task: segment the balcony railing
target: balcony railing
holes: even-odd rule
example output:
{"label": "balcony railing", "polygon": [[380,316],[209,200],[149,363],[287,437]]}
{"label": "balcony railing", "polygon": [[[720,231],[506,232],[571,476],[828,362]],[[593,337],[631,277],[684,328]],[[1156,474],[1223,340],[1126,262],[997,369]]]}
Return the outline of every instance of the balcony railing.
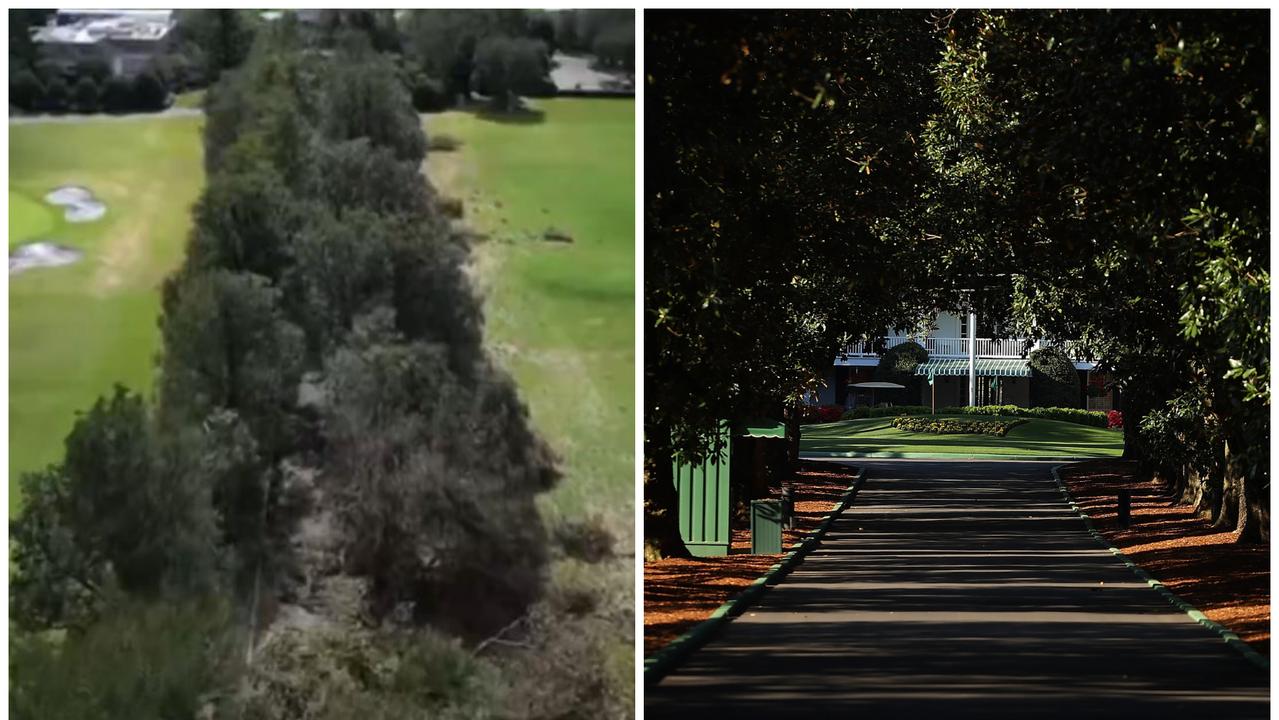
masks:
{"label": "balcony railing", "polygon": [[[912,338],[908,337],[886,337],[881,339],[885,350],[906,342],[915,342],[923,346],[932,358],[967,358],[970,338],[940,337]],[[1016,359],[1025,357],[1028,352],[1044,344],[1037,345],[1032,341],[1020,338],[1004,339],[976,338],[975,355],[980,358],[997,358]],[[877,357],[878,353],[874,350],[875,343],[870,340],[850,345],[843,354],[846,357]],[[1071,358],[1075,358],[1073,342],[1069,341],[1063,344],[1063,348]]]}

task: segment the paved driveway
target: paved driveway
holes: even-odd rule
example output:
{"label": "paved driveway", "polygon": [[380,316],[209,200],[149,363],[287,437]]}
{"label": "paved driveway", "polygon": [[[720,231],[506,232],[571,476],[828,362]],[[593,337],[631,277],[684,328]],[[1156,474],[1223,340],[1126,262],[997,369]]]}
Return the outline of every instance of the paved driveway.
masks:
{"label": "paved driveway", "polygon": [[1065,502],[1048,474],[1053,463],[859,460],[868,476],[854,504],[835,522],[823,543],[787,579],[658,685],[646,689],[646,717],[733,718],[1148,718],[1267,718],[1268,678],[1209,631],[1176,610],[1095,542]]}

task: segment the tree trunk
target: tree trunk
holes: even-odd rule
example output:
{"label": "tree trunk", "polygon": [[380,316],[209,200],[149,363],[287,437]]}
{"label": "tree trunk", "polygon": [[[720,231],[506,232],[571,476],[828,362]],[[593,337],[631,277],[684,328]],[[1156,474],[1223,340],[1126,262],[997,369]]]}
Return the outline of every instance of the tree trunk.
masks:
{"label": "tree trunk", "polygon": [[1268,498],[1261,498],[1263,490],[1239,466],[1232,451],[1232,442],[1227,438],[1223,447],[1224,465],[1227,478],[1236,489],[1237,502],[1233,503],[1235,518],[1234,528],[1238,532],[1237,543],[1259,543],[1268,542]]}
{"label": "tree trunk", "polygon": [[802,412],[800,403],[797,399],[789,408],[789,416],[786,422],[787,461],[786,474],[788,478],[799,470],[799,462],[801,423]]}
{"label": "tree trunk", "polygon": [[[644,529],[646,558],[651,554],[661,557],[689,558],[691,555],[684,543],[678,527],[679,517],[678,491],[674,484],[673,461],[670,445],[666,443],[647,443],[644,479],[644,511],[645,525]],[[659,428],[656,432],[666,432],[664,428]]]}
{"label": "tree trunk", "polygon": [[1139,423],[1150,410],[1150,404],[1135,391],[1128,391],[1123,393],[1121,406],[1123,417],[1124,448],[1122,456],[1123,460],[1137,460],[1141,465],[1142,474],[1149,473],[1148,459],[1144,456],[1139,431]]}

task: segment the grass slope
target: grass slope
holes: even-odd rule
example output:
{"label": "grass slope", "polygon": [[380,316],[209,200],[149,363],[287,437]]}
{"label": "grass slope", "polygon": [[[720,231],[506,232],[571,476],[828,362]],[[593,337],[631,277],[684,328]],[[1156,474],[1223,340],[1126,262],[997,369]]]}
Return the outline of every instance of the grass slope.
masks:
{"label": "grass slope", "polygon": [[[56,461],[77,411],[85,409],[119,381],[136,390],[149,391],[158,339],[159,285],[166,273],[179,262],[190,223],[189,210],[203,183],[199,118],[166,119],[10,125],[10,245],[41,238],[80,247],[87,256],[74,266],[34,269],[9,279],[9,440],[10,514],[21,502],[15,491],[18,475]],[[71,225],[41,199],[50,189],[65,184],[87,185],[108,207],[107,216],[95,222]]]}
{"label": "grass slope", "polygon": [[[801,433],[801,452],[828,453],[881,453],[886,454],[933,453],[961,455],[1002,455],[1010,458],[1032,456],[1085,457],[1116,457],[1123,453],[1123,433],[1111,430],[1052,420],[1032,419],[1012,429],[1002,438],[981,434],[940,435],[904,431],[890,427],[892,418],[884,417],[804,426]],[[982,419],[961,415],[938,415],[963,419]]]}
{"label": "grass slope", "polygon": [[[541,122],[499,122],[461,111],[426,116],[427,137],[445,134],[462,141],[458,151],[430,153],[427,173],[442,194],[465,200],[467,224],[490,237],[476,251],[476,276],[485,294],[486,340],[516,379],[536,426],[560,453],[568,477],[552,495],[549,510],[575,516],[596,511],[615,517],[614,528],[630,528],[634,488],[634,102],[625,100],[560,98],[538,102],[545,114]],[[573,243],[546,242],[540,235],[552,227],[572,235]]]}

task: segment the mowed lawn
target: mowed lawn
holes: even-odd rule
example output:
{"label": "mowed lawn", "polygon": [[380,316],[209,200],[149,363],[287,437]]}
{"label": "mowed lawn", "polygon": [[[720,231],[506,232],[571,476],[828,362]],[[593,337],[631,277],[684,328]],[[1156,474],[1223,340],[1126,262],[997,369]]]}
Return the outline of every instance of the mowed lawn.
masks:
{"label": "mowed lawn", "polygon": [[[1052,420],[1032,419],[1010,430],[1006,436],[998,437],[982,434],[962,434],[944,435],[898,430],[890,426],[892,418],[884,417],[808,425],[801,429],[800,453],[841,454],[874,453],[881,456],[904,456],[922,453],[947,456],[1070,457],[1088,458],[1120,456],[1123,450],[1123,432]],[[938,415],[963,419],[1005,419],[955,415]]]}
{"label": "mowed lawn", "polygon": [[[77,264],[56,268],[36,268],[9,278],[9,513],[19,508],[18,475],[56,461],[76,415],[118,383],[149,393],[158,341],[159,284],[180,260],[190,223],[189,210],[203,184],[199,117],[9,125],[9,246],[42,239],[81,248],[86,256]],[[103,219],[78,225],[65,222],[61,209],[44,204],[44,194],[65,183],[89,187],[108,207]]]}
{"label": "mowed lawn", "polygon": [[[631,527],[634,491],[634,257],[634,104],[633,100],[560,98],[536,102],[545,114],[539,122],[499,122],[461,111],[424,116],[428,138],[444,133],[462,142],[455,152],[432,151],[427,161],[428,175],[442,194],[464,200],[468,226],[489,236],[476,247],[476,275],[485,296],[486,342],[514,376],[536,426],[563,457],[566,479],[551,497],[548,510],[575,516],[596,511],[615,517],[617,529]],[[572,243],[548,242],[541,237],[549,227],[570,235]]]}

